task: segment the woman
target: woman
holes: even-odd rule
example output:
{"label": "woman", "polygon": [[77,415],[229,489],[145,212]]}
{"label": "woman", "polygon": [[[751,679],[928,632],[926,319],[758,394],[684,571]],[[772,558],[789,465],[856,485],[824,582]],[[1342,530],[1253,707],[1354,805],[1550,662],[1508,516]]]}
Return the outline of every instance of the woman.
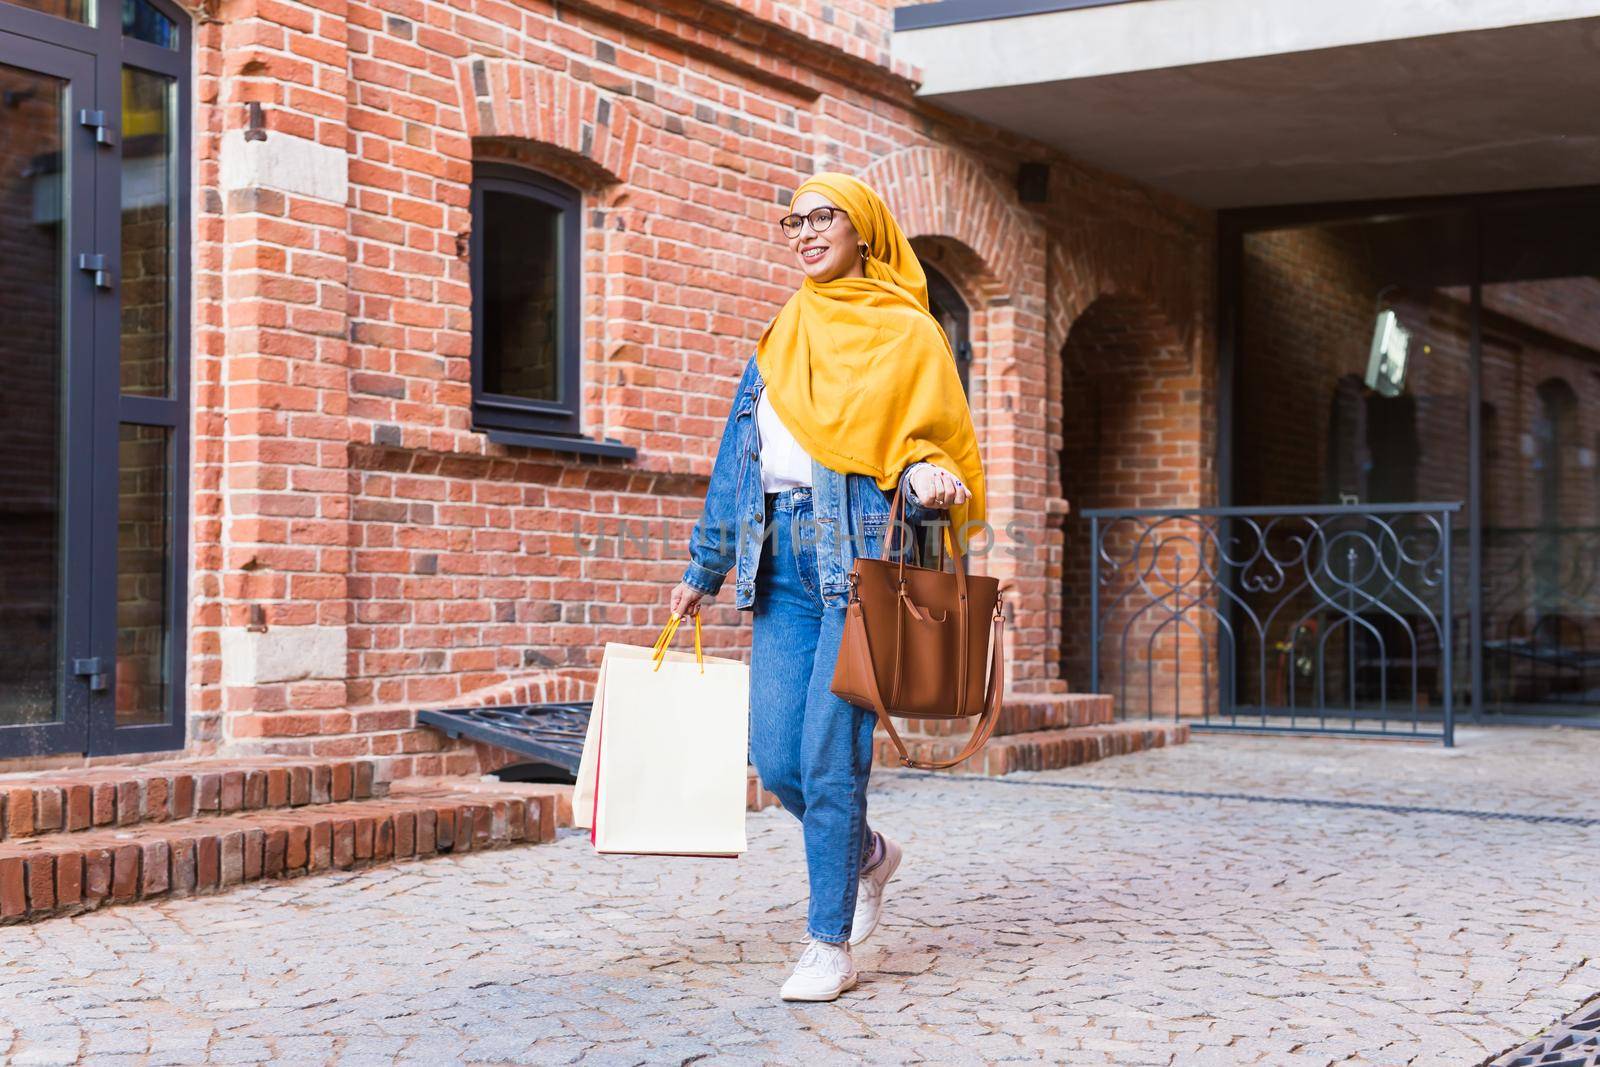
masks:
{"label": "woman", "polygon": [[753,611],[750,750],[760,780],[801,823],[809,876],[808,945],[781,991],[785,1000],[830,1001],[857,983],[849,946],[865,941],[877,924],[886,885],[901,861],[902,848],[866,825],[866,787],[872,761],[873,714],[843,701],[830,691],[848,600],[848,574],[856,556],[879,556],[887,533],[893,553],[916,548],[888,528],[891,494],[899,486],[907,523],[923,527],[946,511],[953,530],[984,519],[984,482],[972,420],[947,339],[928,309],[926,278],[908,241],[877,194],[853,176],[824,172],[801,184],[780,227],[805,279],[765,332],[740,381],[713,467],[705,508],[691,538],[690,563],[670,598],[673,613],[696,614],[704,598],[716,595],[730,567],[736,570],[736,607]]}

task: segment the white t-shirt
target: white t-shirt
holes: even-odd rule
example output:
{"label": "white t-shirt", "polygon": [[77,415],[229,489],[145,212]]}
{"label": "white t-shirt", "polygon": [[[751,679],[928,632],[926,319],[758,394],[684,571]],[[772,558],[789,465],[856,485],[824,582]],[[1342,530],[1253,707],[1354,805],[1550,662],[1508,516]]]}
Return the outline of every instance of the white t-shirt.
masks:
{"label": "white t-shirt", "polygon": [[[763,492],[778,492],[794,486],[810,486],[812,482],[811,458],[780,419],[768,401],[768,393],[763,389],[757,403],[756,418],[759,440],[760,469]],[[916,494],[908,485],[907,490],[914,501]],[[926,461],[911,464],[911,468],[925,465]]]}
{"label": "white t-shirt", "polygon": [[778,492],[794,486],[810,486],[812,482],[811,458],[786,427],[768,402],[768,393],[763,389],[758,401],[756,416],[759,438],[760,467],[763,492]]}

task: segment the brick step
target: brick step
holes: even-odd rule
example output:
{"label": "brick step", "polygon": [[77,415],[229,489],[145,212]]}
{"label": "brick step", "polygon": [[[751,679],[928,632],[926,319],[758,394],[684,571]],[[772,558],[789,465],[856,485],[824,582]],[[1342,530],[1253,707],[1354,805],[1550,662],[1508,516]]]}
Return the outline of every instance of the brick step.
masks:
{"label": "brick step", "polygon": [[[1115,723],[1039,731],[992,738],[981,752],[949,772],[997,776],[1016,771],[1057,769],[1092,762],[1103,758],[1186,742],[1189,738],[1189,725],[1180,723]],[[903,738],[911,758],[924,762],[948,759],[960,754],[965,738]],[[897,751],[886,736],[877,737],[874,758],[878,766],[900,767]]]}
{"label": "brick step", "polygon": [[168,761],[134,766],[112,766],[0,776],[0,839],[6,840],[171,822],[236,812],[291,808],[381,797],[387,790],[374,759],[310,760],[287,758],[257,757],[241,759]]}
{"label": "brick step", "polygon": [[[465,783],[455,779],[456,788],[462,791],[483,790],[496,793],[511,791],[528,798],[545,798],[556,806],[556,825],[564,828],[573,826],[572,796],[574,788],[571,784],[501,782],[490,775],[485,778]],[[755,812],[779,804],[777,797],[762,788],[753,767],[747,775],[747,811]],[[412,790],[432,788],[433,779],[413,778],[394,783],[391,796],[408,795]]]}
{"label": "brick step", "polygon": [[[1068,693],[1030,695],[1006,700],[1002,705],[995,731],[996,736],[1014,735],[1044,730],[1113,723],[1114,719],[1113,699],[1109,694]],[[896,726],[903,734],[916,734],[927,737],[969,736],[974,719],[948,720],[895,719]]]}
{"label": "brick step", "polygon": [[556,835],[556,805],[548,799],[475,788],[462,791],[436,783],[387,797],[189,818],[181,821],[9,840],[0,844],[0,923],[26,922],[87,911],[111,904],[222,892],[249,881],[289,878],[329,870],[349,870],[441,854],[546,842]]}

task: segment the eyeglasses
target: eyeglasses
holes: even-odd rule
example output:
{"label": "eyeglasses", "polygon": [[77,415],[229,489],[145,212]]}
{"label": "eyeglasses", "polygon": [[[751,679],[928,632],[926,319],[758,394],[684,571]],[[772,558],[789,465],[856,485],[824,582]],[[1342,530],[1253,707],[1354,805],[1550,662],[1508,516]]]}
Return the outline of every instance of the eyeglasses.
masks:
{"label": "eyeglasses", "polygon": [[780,219],[779,224],[786,237],[792,239],[799,236],[805,223],[809,221],[813,233],[820,234],[829,229],[833,222],[835,214],[847,215],[847,211],[830,206],[820,206],[803,215],[791,213]]}

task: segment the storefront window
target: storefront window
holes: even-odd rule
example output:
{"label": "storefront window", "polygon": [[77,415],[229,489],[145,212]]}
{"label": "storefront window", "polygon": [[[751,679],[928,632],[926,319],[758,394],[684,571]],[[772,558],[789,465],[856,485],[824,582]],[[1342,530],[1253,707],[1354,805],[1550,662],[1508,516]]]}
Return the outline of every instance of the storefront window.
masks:
{"label": "storefront window", "polygon": [[[1236,505],[1363,506],[1460,501],[1462,521],[1451,539],[1456,694],[1465,706],[1475,686],[1482,714],[1537,718],[1600,718],[1600,468],[1600,196],[1574,193],[1419,210],[1377,211],[1366,217],[1243,228],[1238,257],[1238,325],[1234,340],[1233,500]],[[1422,686],[1435,701],[1443,694],[1442,660],[1421,650]]]}
{"label": "storefront window", "polygon": [[1482,289],[1483,395],[1498,411],[1493,441],[1486,433],[1481,452],[1484,490],[1482,595],[1485,709],[1505,716],[1557,718],[1600,714],[1600,513],[1595,446],[1600,421],[1600,203],[1552,208],[1529,207],[1484,213],[1484,275]]}

